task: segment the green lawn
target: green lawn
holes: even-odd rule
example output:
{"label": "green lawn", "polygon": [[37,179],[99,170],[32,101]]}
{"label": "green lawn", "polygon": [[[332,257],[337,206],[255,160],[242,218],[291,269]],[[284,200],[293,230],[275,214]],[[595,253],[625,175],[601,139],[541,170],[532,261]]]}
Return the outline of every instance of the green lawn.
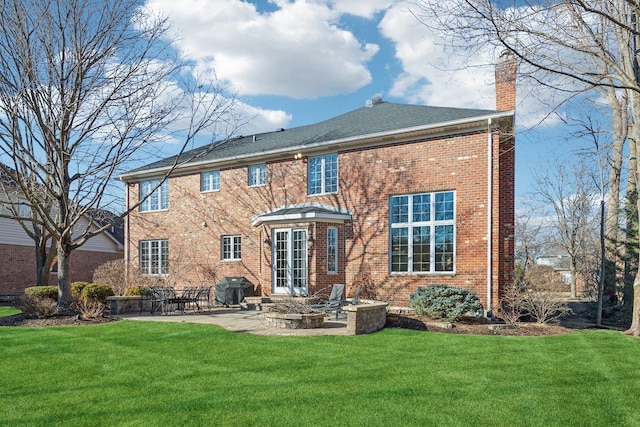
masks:
{"label": "green lawn", "polygon": [[0,306],[0,317],[8,316],[20,313],[21,311],[18,309],[14,307],[8,306]]}
{"label": "green lawn", "polygon": [[469,336],[387,329],[367,336],[269,337],[232,333],[212,325],[123,321],[97,326],[33,328],[0,327],[0,426],[109,426],[212,425],[425,426],[629,426],[640,425],[640,340],[614,332],[594,331],[548,337]]}

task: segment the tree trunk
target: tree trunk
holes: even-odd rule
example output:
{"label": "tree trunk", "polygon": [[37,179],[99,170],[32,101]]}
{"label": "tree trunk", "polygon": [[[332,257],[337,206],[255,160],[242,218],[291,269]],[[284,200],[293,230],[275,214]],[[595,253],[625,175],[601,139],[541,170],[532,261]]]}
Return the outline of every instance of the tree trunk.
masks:
{"label": "tree trunk", "polygon": [[618,281],[617,266],[621,257],[618,246],[620,193],[621,177],[623,166],[624,148],[629,135],[628,125],[629,121],[628,107],[629,99],[626,91],[620,91],[620,97],[614,88],[609,87],[601,90],[606,97],[611,110],[613,126],[613,138],[610,152],[607,203],[607,210],[604,223],[605,233],[604,287],[603,294],[611,305],[617,302]]}
{"label": "tree trunk", "polygon": [[632,322],[630,328],[624,333],[638,337],[640,336],[640,275],[637,274],[633,285],[634,295],[633,301]]}
{"label": "tree trunk", "polygon": [[[631,326],[625,333],[635,336],[640,336],[640,270],[636,269],[634,282],[633,283],[633,305],[631,322]],[[640,144],[638,144],[638,137],[640,137],[640,129],[639,124],[634,123],[631,134],[631,138],[635,141],[635,150],[630,156],[635,159],[635,176],[633,177],[636,185],[635,189],[637,190],[639,167],[640,169],[640,163],[637,161],[638,157],[638,151],[640,148]],[[632,109],[634,117],[638,114],[640,116],[640,94],[632,93]],[[634,237],[637,245],[638,240],[640,237],[640,227],[636,227],[636,228]],[[636,214],[639,210],[640,206],[640,198],[636,196]],[[639,258],[635,257],[637,263]],[[640,263],[635,264],[639,265]]]}
{"label": "tree trunk", "polygon": [[634,138],[629,138],[629,153],[630,153],[628,178],[627,185],[627,192],[625,210],[626,228],[625,239],[626,237],[625,254],[625,272],[623,290],[623,315],[626,322],[630,324],[632,319],[633,297],[634,292],[633,285],[635,276],[638,270],[638,260],[640,257],[637,238],[639,232],[637,226],[638,222],[637,209],[638,204],[637,189],[635,174],[637,167],[637,163],[635,155],[636,151],[636,146]]}
{"label": "tree trunk", "polygon": [[57,246],[58,258],[58,305],[61,307],[68,307],[72,302],[70,279],[70,252],[66,250],[66,245],[62,242],[58,242]]}

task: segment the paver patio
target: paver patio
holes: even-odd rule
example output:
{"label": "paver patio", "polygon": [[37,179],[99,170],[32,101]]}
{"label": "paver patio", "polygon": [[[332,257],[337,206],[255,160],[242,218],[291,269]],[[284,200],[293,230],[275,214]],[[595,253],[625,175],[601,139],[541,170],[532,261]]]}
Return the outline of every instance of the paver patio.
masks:
{"label": "paver patio", "polygon": [[166,315],[158,314],[152,315],[148,313],[139,314],[135,313],[120,314],[114,317],[122,319],[141,321],[178,322],[212,324],[218,325],[229,331],[247,333],[259,335],[292,336],[350,335],[348,332],[346,319],[335,319],[335,315],[330,315],[325,319],[324,328],[310,329],[284,329],[267,327],[264,317],[264,312],[255,310],[242,310],[235,308],[215,308],[207,312],[181,315],[182,314],[170,314]]}

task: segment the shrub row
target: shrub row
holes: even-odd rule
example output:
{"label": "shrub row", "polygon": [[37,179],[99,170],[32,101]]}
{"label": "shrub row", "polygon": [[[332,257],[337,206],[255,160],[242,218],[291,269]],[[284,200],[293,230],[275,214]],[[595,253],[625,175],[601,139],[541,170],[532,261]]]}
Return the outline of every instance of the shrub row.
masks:
{"label": "shrub row", "polygon": [[[109,296],[114,296],[114,291],[110,286],[102,284],[82,282],[73,282],[71,285],[72,296],[75,301],[87,300],[96,300],[106,305],[108,295]],[[49,298],[55,301],[58,299],[58,286],[35,286],[24,289],[25,295],[28,297],[41,298]]]}

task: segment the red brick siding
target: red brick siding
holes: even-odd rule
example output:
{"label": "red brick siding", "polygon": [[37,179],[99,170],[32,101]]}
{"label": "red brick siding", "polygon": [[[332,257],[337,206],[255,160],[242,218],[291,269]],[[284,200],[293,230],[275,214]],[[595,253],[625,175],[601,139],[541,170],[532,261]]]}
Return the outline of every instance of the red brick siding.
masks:
{"label": "red brick siding", "polygon": [[[251,220],[258,215],[285,205],[315,202],[351,210],[353,220],[339,227],[339,238],[342,243],[338,277],[326,274],[326,224],[289,224],[298,227],[307,227],[313,239],[309,251],[310,294],[332,283],[345,282],[349,285],[358,271],[367,265],[378,287],[378,298],[406,306],[409,295],[418,285],[445,284],[463,287],[474,291],[486,305],[487,299],[487,170],[488,134],[482,131],[457,136],[339,152],[339,190],[337,194],[312,196],[306,194],[307,164],[302,160],[291,159],[267,164],[267,186],[250,188],[247,184],[247,166],[221,170],[221,191],[200,194],[199,173],[170,179],[170,208],[164,212],[133,213],[130,218],[130,255],[134,265],[138,262],[138,241],[149,239],[169,238],[170,266],[170,281],[179,282],[187,281],[212,283],[224,276],[244,275],[267,294],[271,292],[271,247],[264,241],[271,238],[271,230],[288,225],[252,227]],[[453,189],[456,193],[456,274],[434,275],[389,274],[389,199],[391,195],[439,191]],[[493,212],[495,220],[493,230],[493,303],[497,303],[497,291],[512,271],[513,181],[513,153],[508,142],[494,145],[494,171]],[[220,258],[220,235],[240,234],[242,238],[242,261],[222,262]],[[128,194],[133,202],[138,198],[135,185]]]}
{"label": "red brick siding", "polygon": [[[34,248],[27,246],[0,245],[0,258],[2,262],[2,268],[0,272],[0,295],[21,295],[26,287],[35,286],[36,281]],[[70,278],[72,282],[77,281],[91,282],[94,270],[100,265],[111,260],[122,259],[123,254],[97,252],[76,250],[72,253]],[[50,285],[57,285],[57,276],[53,273],[50,278]]]}

